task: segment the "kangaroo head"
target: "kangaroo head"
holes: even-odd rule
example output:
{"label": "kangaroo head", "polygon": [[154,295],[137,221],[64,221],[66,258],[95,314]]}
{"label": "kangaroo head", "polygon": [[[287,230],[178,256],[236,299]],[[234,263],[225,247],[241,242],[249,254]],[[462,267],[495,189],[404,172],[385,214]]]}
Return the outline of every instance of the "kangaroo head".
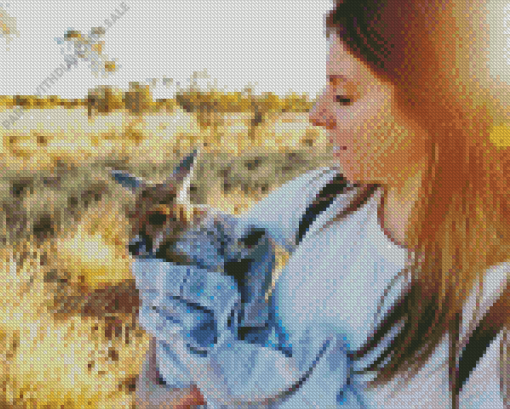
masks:
{"label": "kangaroo head", "polygon": [[129,216],[132,221],[132,238],[138,238],[144,240],[147,250],[155,254],[163,243],[177,239],[180,233],[188,227],[191,221],[189,213],[193,211],[189,196],[190,183],[198,155],[197,149],[181,161],[170,176],[162,183],[157,184],[141,179],[123,171],[112,170],[111,174],[116,181],[136,194],[135,211]]}

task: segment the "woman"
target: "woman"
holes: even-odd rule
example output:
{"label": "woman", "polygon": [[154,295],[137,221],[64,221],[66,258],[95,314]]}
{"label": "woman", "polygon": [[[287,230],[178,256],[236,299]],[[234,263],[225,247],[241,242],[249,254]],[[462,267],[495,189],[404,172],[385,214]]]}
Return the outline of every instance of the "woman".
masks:
{"label": "woman", "polygon": [[[274,407],[283,408],[368,407],[480,407],[501,408],[509,406],[506,350],[507,280],[510,234],[508,151],[492,143],[490,130],[508,120],[503,102],[494,96],[509,92],[489,75],[487,60],[487,0],[339,0],[326,19],[330,49],[327,67],[328,85],[310,116],[312,123],[328,128],[342,175],[350,182],[349,188],[341,194],[315,220],[298,247],[294,242],[302,214],[323,186],[338,173],[337,169],[319,169],[292,181],[262,200],[238,224],[262,226],[274,240],[293,252],[272,293],[266,337],[244,342],[238,331],[226,331],[203,356],[189,351],[186,340],[148,310],[168,301],[143,299],[147,309],[140,319],[158,342],[159,371],[169,384],[189,386],[211,407]],[[464,375],[467,358],[461,354],[469,339],[477,340],[475,347],[480,359]],[[189,296],[191,302],[200,303],[200,297]],[[345,212],[352,201],[356,210]],[[483,334],[476,328],[489,328]],[[481,320],[487,312],[491,319]]]}

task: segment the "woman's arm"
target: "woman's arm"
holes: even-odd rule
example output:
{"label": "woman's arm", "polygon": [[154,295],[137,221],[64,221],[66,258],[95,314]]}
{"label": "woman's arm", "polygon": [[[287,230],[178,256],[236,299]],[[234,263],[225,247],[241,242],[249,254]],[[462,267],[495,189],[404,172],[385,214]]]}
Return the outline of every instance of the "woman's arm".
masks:
{"label": "woman's arm", "polygon": [[[346,381],[347,356],[342,349],[342,338],[331,325],[309,324],[297,338],[285,339],[293,343],[290,355],[280,347],[276,336],[271,335],[266,342],[252,343],[240,340],[226,325],[229,313],[239,298],[232,278],[194,267],[173,265],[168,263],[139,262],[139,271],[135,274],[142,301],[139,316],[140,324],[146,331],[157,339],[157,354],[158,366],[165,379],[171,379],[180,373],[197,385],[209,408],[236,407],[270,407],[275,403],[290,399],[290,408],[309,408],[304,399],[327,403],[319,407],[330,407],[335,400],[334,390],[340,388]],[[316,373],[316,363],[330,354],[326,351],[336,352],[329,363],[322,364],[327,373],[314,375],[315,383],[303,389],[302,384],[312,372]],[[315,395],[321,382],[326,382],[331,391],[323,397]],[[268,322],[269,328],[280,334],[280,322]],[[211,323],[209,311],[215,311],[214,326],[202,325]],[[186,395],[178,398],[188,397],[194,391],[188,390]],[[210,334],[217,334],[213,339]]]}
{"label": "woman's arm", "polygon": [[192,387],[179,389],[167,387],[158,383],[158,374],[156,364],[156,339],[152,337],[148,352],[140,374],[137,380],[136,391],[136,404],[138,409],[183,408],[189,408],[193,406],[206,404],[204,398],[197,387],[194,384]]}
{"label": "woman's arm", "polygon": [[291,356],[287,356],[281,352],[269,347],[243,342],[231,337],[215,348],[205,357],[191,353],[186,346],[186,342],[178,333],[166,338],[168,352],[177,357],[182,364],[186,367],[205,398],[208,408],[214,409],[225,408],[244,408],[257,409],[278,407],[284,409],[331,408],[337,407],[341,393],[348,407],[357,408],[365,407],[356,402],[358,387],[349,384],[349,366],[344,337],[327,326],[311,325],[303,337],[295,343]]}

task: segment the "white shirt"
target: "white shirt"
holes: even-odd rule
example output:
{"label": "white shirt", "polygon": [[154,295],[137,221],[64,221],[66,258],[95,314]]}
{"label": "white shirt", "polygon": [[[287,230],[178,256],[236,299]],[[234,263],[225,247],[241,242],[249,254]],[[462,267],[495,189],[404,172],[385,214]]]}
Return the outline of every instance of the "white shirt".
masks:
{"label": "white shirt", "polygon": [[[391,336],[374,352],[359,363],[351,363],[346,351],[358,349],[374,328],[379,302],[388,285],[407,264],[408,251],[391,241],[378,223],[377,212],[383,190],[378,190],[366,204],[353,214],[323,230],[318,230],[352,199],[354,191],[341,194],[314,222],[300,245],[295,246],[295,238],[302,215],[322,186],[334,177],[338,170],[331,168],[316,169],[295,179],[273,192],[244,215],[238,229],[251,223],[266,229],[274,240],[292,253],[276,284],[273,294],[276,324],[264,346],[238,340],[233,332],[225,331],[224,336],[206,357],[189,354],[181,341],[161,329],[152,331],[149,315],[140,318],[158,339],[158,355],[162,372],[175,376],[186,373],[204,395],[209,407],[263,407],[287,409],[308,408],[394,408],[404,406],[411,408],[449,408],[451,400],[448,387],[448,340],[447,335],[417,377],[405,388],[398,385],[398,377],[387,386],[373,390],[365,389],[365,381],[372,378],[351,374],[352,369],[375,360]],[[499,375],[499,348],[501,337],[499,333],[477,366],[460,394],[460,408],[503,408]],[[502,291],[509,263],[504,263],[488,270],[479,317]],[[402,291],[405,282],[401,279],[393,286],[382,307],[383,314]],[[474,292],[465,308],[462,335],[466,336],[468,319],[475,305]],[[241,404],[249,400],[253,406]],[[397,394],[391,396],[396,385]]]}

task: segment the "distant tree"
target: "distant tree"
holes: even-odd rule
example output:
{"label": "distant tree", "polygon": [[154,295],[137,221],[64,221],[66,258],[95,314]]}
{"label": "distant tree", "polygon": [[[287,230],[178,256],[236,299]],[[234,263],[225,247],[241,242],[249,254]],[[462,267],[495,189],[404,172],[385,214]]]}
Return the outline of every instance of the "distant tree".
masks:
{"label": "distant tree", "polygon": [[152,94],[149,86],[145,85],[135,82],[131,82],[129,91],[124,94],[124,98],[125,108],[132,113],[137,114],[141,114],[150,111],[155,104],[153,100]]}
{"label": "distant tree", "polygon": [[100,113],[109,113],[115,110],[122,109],[124,105],[123,100],[123,95],[122,91],[116,89],[110,86],[99,86],[89,91],[87,99],[88,115],[91,116],[94,110]]}

